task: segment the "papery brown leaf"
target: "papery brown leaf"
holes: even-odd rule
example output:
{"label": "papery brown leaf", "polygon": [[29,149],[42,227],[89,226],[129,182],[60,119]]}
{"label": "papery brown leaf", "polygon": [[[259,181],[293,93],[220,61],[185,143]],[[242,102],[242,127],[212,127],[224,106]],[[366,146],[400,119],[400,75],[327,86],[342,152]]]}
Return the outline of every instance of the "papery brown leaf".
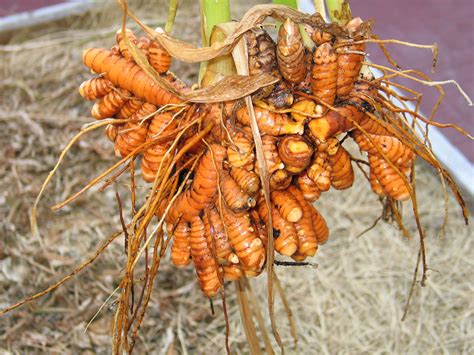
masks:
{"label": "papery brown leaf", "polygon": [[[208,87],[186,93],[182,93],[178,91],[152,67],[145,56],[132,42],[128,40],[127,36],[123,36],[131,54],[134,60],[158,85],[177,96],[184,101],[203,103],[211,103],[229,101],[239,99],[253,93],[261,88],[272,84],[280,80],[274,77],[269,74],[265,74],[252,76],[234,75],[228,77]],[[160,36],[165,34],[158,33]]]}
{"label": "papery brown leaf", "polygon": [[279,79],[268,74],[264,74],[260,75],[249,76],[237,75],[233,75],[226,78],[211,86],[198,90],[197,90],[181,96],[186,100],[192,102],[207,103],[222,102],[239,99],[251,94],[261,88],[272,84],[278,81]]}
{"label": "papery brown leaf", "polygon": [[216,57],[230,53],[233,48],[244,33],[250,29],[262,23],[267,17],[271,17],[277,20],[282,21],[288,17],[297,23],[315,23],[315,17],[299,12],[299,11],[283,5],[258,5],[251,8],[237,24],[233,33],[221,42],[214,43],[212,46],[199,48],[191,44],[172,37],[164,33],[158,33],[138,19],[131,11],[126,8],[126,0],[119,0],[127,13],[149,36],[158,42],[176,59],[187,62],[198,62],[207,61]]}
{"label": "papery brown leaf", "polygon": [[[289,18],[295,22],[320,27],[325,27],[327,31],[345,34],[345,30],[339,26],[332,24],[327,25],[319,14],[309,15],[283,5],[258,5],[251,8],[244,16],[240,22],[236,23],[233,31],[223,41],[215,43],[208,47],[199,48],[191,44],[172,37],[164,33],[158,32],[143,23],[128,8],[126,0],[118,0],[126,14],[132,18],[149,36],[158,42],[176,59],[187,62],[203,62],[230,53],[245,32],[262,23],[268,16],[280,21]],[[184,101],[206,103],[219,102],[238,99],[251,94],[261,88],[276,82],[278,80],[267,75],[260,77],[250,77],[246,78],[233,76],[212,86],[185,94],[177,92],[172,86],[155,71],[146,58],[135,45],[125,40],[135,61],[160,86],[179,97]]]}

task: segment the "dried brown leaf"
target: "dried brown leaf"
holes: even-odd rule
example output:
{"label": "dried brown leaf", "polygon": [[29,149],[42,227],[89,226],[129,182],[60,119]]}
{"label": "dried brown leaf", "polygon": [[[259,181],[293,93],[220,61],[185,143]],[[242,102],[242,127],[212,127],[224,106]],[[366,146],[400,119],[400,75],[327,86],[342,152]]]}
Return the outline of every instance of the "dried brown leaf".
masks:
{"label": "dried brown leaf", "polygon": [[206,61],[230,53],[237,42],[246,31],[262,23],[268,16],[278,20],[282,21],[288,17],[297,23],[309,23],[313,22],[310,15],[302,13],[297,10],[281,5],[258,5],[251,8],[237,24],[233,33],[228,36],[224,41],[215,43],[208,47],[203,47],[199,48],[191,44],[172,37],[164,33],[158,33],[138,19],[139,18],[126,7],[126,0],[118,0],[129,16],[152,38],[157,41],[176,59],[187,62],[199,62]]}
{"label": "dried brown leaf", "polygon": [[278,79],[268,74],[264,74],[260,75],[250,76],[236,75],[230,76],[211,86],[191,92],[185,96],[188,101],[195,102],[208,103],[229,101],[239,99],[251,94],[261,88],[272,84],[278,81]]}

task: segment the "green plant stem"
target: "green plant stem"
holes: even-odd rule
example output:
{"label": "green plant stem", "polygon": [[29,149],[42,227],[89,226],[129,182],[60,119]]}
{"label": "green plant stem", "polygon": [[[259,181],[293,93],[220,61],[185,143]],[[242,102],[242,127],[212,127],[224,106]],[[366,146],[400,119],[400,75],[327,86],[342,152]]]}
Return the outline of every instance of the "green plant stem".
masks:
{"label": "green plant stem", "polygon": [[325,22],[329,22],[329,20],[327,16],[326,9],[325,5],[324,0],[313,0],[315,11],[320,14],[323,18]]}
{"label": "green plant stem", "polygon": [[298,9],[298,0],[272,0],[273,4],[277,4],[284,5],[291,7],[295,9]]}
{"label": "green plant stem", "polygon": [[345,25],[352,17],[349,5],[346,0],[325,0],[328,13],[331,21],[337,23],[341,25]]}
{"label": "green plant stem", "polygon": [[165,32],[169,34],[171,33],[174,24],[177,11],[179,6],[180,0],[170,0],[169,4],[167,20],[166,21],[165,28]]}
{"label": "green plant stem", "polygon": [[214,26],[223,23],[231,21],[230,4],[230,0],[201,0],[202,31],[202,44],[207,47],[210,43],[210,37]]}
{"label": "green plant stem", "polygon": [[[219,24],[229,22],[231,21],[230,4],[230,0],[200,0],[201,16],[201,28],[202,46],[209,46],[211,42],[211,35],[215,26]],[[207,62],[201,62],[199,73],[199,83],[201,84],[207,70],[209,63]],[[222,57],[228,57],[232,61],[231,55],[230,55],[217,58],[221,61],[226,60]],[[215,80],[211,80],[208,75],[206,80],[208,85]],[[225,76],[230,74],[228,73],[221,73]],[[218,65],[218,67],[225,67],[225,66]],[[217,68],[218,71],[222,69]],[[214,39],[218,41],[218,38]],[[219,73],[216,73],[217,77]]]}

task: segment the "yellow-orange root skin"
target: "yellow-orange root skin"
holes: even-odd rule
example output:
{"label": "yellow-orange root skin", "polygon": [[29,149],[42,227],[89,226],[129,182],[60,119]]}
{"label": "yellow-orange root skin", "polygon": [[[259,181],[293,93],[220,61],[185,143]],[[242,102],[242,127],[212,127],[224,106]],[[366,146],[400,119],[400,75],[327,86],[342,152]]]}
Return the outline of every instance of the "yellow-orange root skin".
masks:
{"label": "yellow-orange root skin", "polygon": [[[184,267],[190,264],[191,259],[190,258],[191,254],[190,249],[190,225],[186,222],[179,222],[174,231],[171,252],[171,259],[173,264],[178,267]],[[168,228],[168,233],[172,232],[172,228]]]}
{"label": "yellow-orange root skin", "polygon": [[365,45],[364,43],[358,44],[351,44],[351,40],[341,40],[335,43],[342,44],[345,45],[339,48],[339,54],[337,58],[338,71],[337,76],[337,97],[343,97],[349,95],[353,88],[356,81],[357,81],[364,57]]}
{"label": "yellow-orange root skin", "polygon": [[111,118],[120,111],[120,110],[125,104],[130,96],[129,92],[121,89],[117,90],[113,90],[108,93],[92,106],[91,114],[94,118],[99,119]]}
{"label": "yellow-orange root skin", "polygon": [[307,70],[305,60],[305,52],[298,26],[288,18],[280,28],[278,35],[277,48],[277,57],[278,67],[284,79],[294,84],[298,84],[305,78]]}
{"label": "yellow-orange root skin", "polygon": [[80,95],[84,98],[88,100],[92,100],[99,99],[106,95],[113,89],[114,85],[108,79],[101,77],[96,77],[85,81],[80,85],[79,90]]}
{"label": "yellow-orange root skin", "polygon": [[217,294],[221,287],[221,283],[219,278],[217,265],[207,242],[204,225],[203,221],[197,215],[191,223],[190,236],[190,251],[197,275],[200,288],[207,297],[211,297]]}
{"label": "yellow-orange root skin", "polygon": [[310,207],[312,218],[313,227],[316,234],[318,240],[318,244],[324,244],[328,240],[329,234],[329,230],[327,226],[326,222],[322,216],[317,210],[316,207],[310,204]]}
{"label": "yellow-orange root skin", "polygon": [[295,186],[291,186],[288,190],[297,200],[302,208],[303,214],[302,218],[297,222],[294,223],[298,238],[298,245],[297,254],[303,256],[314,256],[318,248],[318,241],[316,233],[312,220],[311,207],[308,201],[306,201],[304,196],[302,192]]}
{"label": "yellow-orange root skin", "polygon": [[299,221],[302,217],[303,213],[302,209],[300,205],[296,199],[292,194],[285,190],[275,191],[271,192],[271,197],[272,201],[278,210],[281,215],[286,221],[291,222],[295,222]]}
{"label": "yellow-orange root skin", "polygon": [[[304,125],[298,122],[293,121],[285,114],[276,113],[259,107],[254,107],[255,115],[258,127],[261,132],[266,134],[275,136],[289,134],[302,134],[304,130]],[[237,120],[241,123],[247,126],[250,126],[250,116],[246,107],[237,110]]]}
{"label": "yellow-orange root skin", "polygon": [[285,165],[285,169],[290,172],[295,174],[303,171],[310,164],[313,153],[313,147],[302,137],[298,135],[288,135],[283,137],[279,144],[278,149],[279,155],[281,159]]}
{"label": "yellow-orange root skin", "polygon": [[256,173],[252,171],[249,171],[243,168],[238,167],[230,169],[230,174],[239,186],[241,190],[252,196],[259,191],[260,187],[260,179]]}
{"label": "yellow-orange root skin", "polygon": [[[285,220],[278,211],[276,207],[272,206],[271,211],[272,221],[275,239],[274,242],[274,247],[277,252],[283,255],[292,256],[298,248],[298,239],[296,230],[294,224]],[[265,223],[268,229],[269,221],[269,215],[267,206],[263,198],[261,198],[258,205],[260,218]]]}
{"label": "yellow-orange root skin", "polygon": [[255,206],[255,199],[240,189],[240,188],[236,181],[226,172],[221,175],[220,184],[221,191],[225,202],[230,209],[235,212],[240,212],[245,211],[254,206]]}
{"label": "yellow-orange root skin", "polygon": [[195,176],[191,188],[181,193],[179,197],[175,200],[168,213],[167,218],[167,223],[174,223],[180,217],[186,221],[190,221],[200,214],[200,212],[210,205],[215,199],[217,194],[217,179],[222,167],[222,163],[226,156],[226,149],[220,145],[212,144],[205,154],[201,158],[195,170]]}
{"label": "yellow-orange root skin", "polygon": [[256,276],[261,272],[265,259],[265,249],[263,244],[251,222],[250,216],[247,212],[235,213],[226,208],[223,208],[224,221],[227,227],[228,236],[231,244],[237,255],[241,263],[243,271],[247,276]]}
{"label": "yellow-orange root skin", "polygon": [[330,43],[325,43],[316,48],[313,57],[313,64],[311,74],[311,87],[313,95],[322,100],[329,105],[333,105],[336,97],[336,87],[338,75],[338,67],[337,56]]}
{"label": "yellow-orange root skin", "polygon": [[[168,154],[167,160],[163,161],[166,154],[171,145],[171,141],[158,143],[153,145],[144,152],[141,167],[143,179],[147,182],[154,182],[161,165],[161,173],[164,173],[168,161],[172,159],[173,154]],[[172,122],[173,115],[169,112],[156,114],[150,123],[146,141],[148,142],[152,141],[161,135],[170,131],[177,126],[169,124]]]}
{"label": "yellow-orange root skin", "polygon": [[329,163],[331,167],[331,184],[334,188],[339,190],[346,189],[352,186],[354,181],[354,173],[349,153],[341,146],[339,146],[335,154],[329,156]]}
{"label": "yellow-orange root skin", "polygon": [[168,104],[176,104],[181,103],[181,100],[155,83],[153,79],[148,76],[135,62],[126,59],[108,50],[96,48],[90,48],[83,51],[83,60],[84,64],[96,73],[103,73],[105,78],[111,81],[116,86],[128,91],[150,103],[160,106]]}
{"label": "yellow-orange root skin", "polygon": [[169,69],[171,64],[172,58],[170,54],[156,41],[151,41],[149,48],[149,61],[152,66],[161,74],[166,73]]}

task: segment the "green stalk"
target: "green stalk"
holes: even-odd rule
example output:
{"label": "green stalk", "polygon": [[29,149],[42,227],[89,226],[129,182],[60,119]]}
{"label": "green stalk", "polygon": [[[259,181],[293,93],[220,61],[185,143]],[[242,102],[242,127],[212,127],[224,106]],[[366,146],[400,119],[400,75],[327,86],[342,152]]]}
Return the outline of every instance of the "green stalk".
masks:
{"label": "green stalk", "polygon": [[298,0],[272,0],[273,4],[285,5],[295,9],[298,9]]}
{"label": "green stalk", "polygon": [[[312,49],[314,46],[314,44],[304,29],[301,25],[299,25],[299,29],[303,42],[303,43],[307,48]],[[275,4],[279,5],[283,5],[299,10],[298,0],[272,0],[272,3]],[[278,28],[281,25],[278,21],[277,24]]]}
{"label": "green stalk", "polygon": [[180,0],[170,0],[169,4],[167,20],[165,26],[165,33],[170,34],[172,30],[174,23]]}
{"label": "green stalk", "polygon": [[[211,35],[215,26],[224,23],[231,21],[230,4],[230,0],[200,0],[201,16],[201,28],[202,46],[209,46],[214,41],[218,41],[223,39],[222,34],[214,34],[211,42]],[[221,56],[208,62],[201,62],[199,74],[199,82],[201,86],[210,85],[218,81],[217,77],[230,75],[234,73],[229,72],[229,63],[233,65],[233,63],[231,55]],[[212,73],[206,74],[210,64]],[[203,80],[206,75],[206,82],[203,83]]]}
{"label": "green stalk", "polygon": [[326,9],[325,5],[324,0],[313,0],[313,2],[315,9],[316,13],[319,13],[323,18],[326,23],[329,22],[328,17],[327,19]]}
{"label": "green stalk", "polygon": [[200,0],[201,2],[202,29],[203,33],[202,40],[204,46],[208,46],[210,42],[211,33],[215,25],[231,21],[230,4],[230,0]]}
{"label": "green stalk", "polygon": [[352,19],[352,15],[351,12],[350,7],[346,0],[325,0],[329,16],[331,21],[339,24],[344,25]]}

